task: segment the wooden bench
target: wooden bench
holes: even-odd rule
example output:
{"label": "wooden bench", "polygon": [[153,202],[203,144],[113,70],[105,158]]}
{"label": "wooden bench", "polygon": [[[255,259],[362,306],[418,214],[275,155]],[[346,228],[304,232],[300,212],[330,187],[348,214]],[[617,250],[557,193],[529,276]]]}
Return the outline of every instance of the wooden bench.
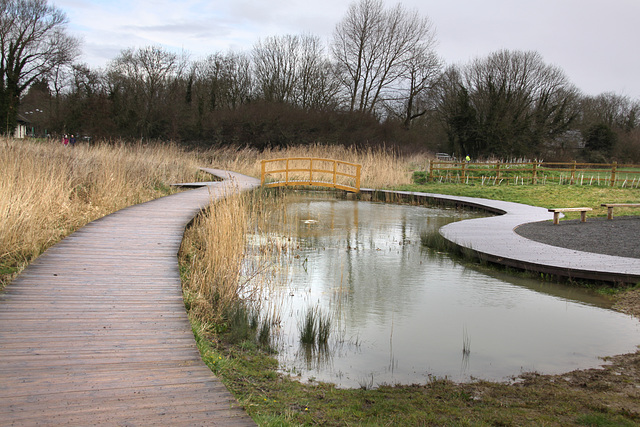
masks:
{"label": "wooden bench", "polygon": [[554,216],[553,223],[555,224],[559,224],[559,214],[563,212],[577,212],[577,211],[581,212],[581,222],[586,222],[586,212],[592,210],[592,208],[584,207],[577,207],[573,208],[558,208],[548,209],[549,212],[553,212]]}
{"label": "wooden bench", "polygon": [[608,211],[607,213],[607,217],[609,220],[613,219],[613,209],[616,207],[636,207],[640,208],[640,203],[605,203],[600,205],[603,207],[607,207]]}

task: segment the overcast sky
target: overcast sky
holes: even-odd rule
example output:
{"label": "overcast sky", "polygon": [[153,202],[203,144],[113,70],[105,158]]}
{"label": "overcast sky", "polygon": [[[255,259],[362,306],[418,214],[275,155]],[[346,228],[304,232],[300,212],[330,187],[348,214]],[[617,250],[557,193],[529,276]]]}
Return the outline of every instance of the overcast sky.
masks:
{"label": "overcast sky", "polygon": [[[539,51],[546,63],[560,67],[577,87],[589,95],[612,92],[640,100],[640,0],[406,0],[401,2],[405,8],[415,10],[432,21],[436,29],[438,42],[437,51],[446,64],[462,64],[500,49]],[[258,39],[275,35],[311,33],[328,42],[337,23],[343,18],[350,2],[342,0],[153,0],[53,0],[54,4],[64,11],[69,19],[69,32],[83,39],[83,61],[93,67],[102,67],[126,48],[160,45],[168,50],[189,52],[193,60],[217,52],[249,50]],[[384,0],[386,6],[394,6],[398,1]]]}

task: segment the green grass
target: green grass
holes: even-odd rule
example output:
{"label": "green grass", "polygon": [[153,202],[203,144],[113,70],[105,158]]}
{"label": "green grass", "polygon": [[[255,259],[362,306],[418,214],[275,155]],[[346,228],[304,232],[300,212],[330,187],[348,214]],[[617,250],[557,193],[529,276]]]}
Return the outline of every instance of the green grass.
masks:
{"label": "green grass", "polygon": [[[498,168],[493,164],[457,164],[445,165],[440,168],[433,168],[431,175],[432,179],[437,182],[458,183],[477,183],[491,186],[498,184],[533,184],[533,165],[529,164],[507,163],[500,163]],[[536,184],[566,184],[570,182],[576,185],[602,186],[607,187],[611,185],[612,171],[612,165],[604,165],[600,166],[577,164],[574,171],[570,163],[559,165],[537,166],[536,171]],[[627,187],[640,188],[640,168],[628,167],[616,168],[616,181],[614,187]],[[423,172],[418,172],[414,177],[415,183],[421,183],[429,177]]]}
{"label": "green grass", "polygon": [[316,312],[314,308],[309,308],[305,314],[301,323],[299,326],[300,338],[301,343],[306,344],[315,344],[317,335],[317,323]]}
{"label": "green grass", "polygon": [[330,314],[325,314],[318,308],[308,308],[302,321],[299,326],[300,338],[301,343],[311,345],[317,344],[320,345],[326,345],[330,336],[332,321]]}
{"label": "green grass", "polygon": [[0,292],[4,289],[20,270],[20,268],[16,266],[12,265],[4,264],[0,264]]}
{"label": "green grass", "polygon": [[[401,386],[385,385],[376,388],[340,389],[326,383],[303,383],[277,372],[277,361],[270,355],[255,348],[228,345],[218,341],[214,344],[206,337],[197,335],[199,328],[193,327],[199,347],[205,361],[260,426],[326,425],[330,426],[427,425],[473,426],[478,425],[622,425],[637,425],[640,419],[634,387],[635,379],[628,376],[625,368],[615,361],[610,368],[554,377],[527,374],[520,383],[513,385],[480,381],[467,384],[456,384],[443,379],[433,379],[426,384]],[[635,355],[632,360],[623,362],[625,366],[640,364],[640,356]],[[608,371],[615,382],[622,384],[623,393],[605,376]]]}
{"label": "green grass", "polygon": [[[356,389],[339,389],[330,384],[295,381],[295,372],[285,375],[277,371],[278,365],[272,355],[256,346],[228,344],[220,334],[213,339],[202,335],[202,328],[193,327],[204,360],[245,407],[250,416],[261,426],[326,425],[330,426],[419,425],[481,426],[486,425],[580,425],[586,426],[635,425],[640,424],[640,409],[636,384],[640,383],[640,353],[610,358],[610,364],[602,369],[578,371],[557,376],[528,374],[515,384],[494,383],[482,381],[458,385],[444,379],[431,379],[427,384],[398,386],[386,385]],[[439,184],[430,184],[399,187],[403,190],[497,199],[547,207],[589,206],[595,208],[595,213],[605,216],[606,210],[598,205],[605,202],[639,202],[640,196],[638,190],[616,188],[549,185],[543,186],[494,186]],[[470,338],[463,333],[462,350],[470,350]],[[640,214],[629,208],[616,214]],[[317,318],[310,322],[317,329]]]}
{"label": "green grass", "polygon": [[[603,203],[640,203],[640,190],[628,188],[617,188],[590,186],[574,186],[553,184],[545,185],[516,185],[484,186],[477,184],[428,183],[420,185],[416,184],[400,186],[397,190],[444,194],[449,195],[474,197],[508,201],[549,208],[572,207],[590,207],[594,209],[588,216],[606,216],[607,209],[599,205]],[[616,209],[615,215],[640,215],[640,209],[633,208]],[[579,218],[580,213],[569,213],[565,218],[570,219]]]}

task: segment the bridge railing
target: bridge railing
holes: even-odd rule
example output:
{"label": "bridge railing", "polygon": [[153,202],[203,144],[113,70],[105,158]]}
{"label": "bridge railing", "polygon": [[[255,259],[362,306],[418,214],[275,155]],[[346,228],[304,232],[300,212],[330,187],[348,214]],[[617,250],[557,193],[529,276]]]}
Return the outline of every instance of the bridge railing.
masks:
{"label": "bridge railing", "polygon": [[334,188],[356,193],[360,191],[360,185],[361,165],[332,159],[296,157],[297,158],[288,158],[261,160],[261,185],[269,187],[292,186],[318,186]]}

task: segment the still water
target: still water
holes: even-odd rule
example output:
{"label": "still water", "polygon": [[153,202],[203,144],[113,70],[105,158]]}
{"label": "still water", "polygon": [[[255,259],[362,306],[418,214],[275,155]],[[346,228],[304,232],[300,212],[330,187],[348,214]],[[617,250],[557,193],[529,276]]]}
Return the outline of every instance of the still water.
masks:
{"label": "still water", "polygon": [[[523,372],[557,373],[602,365],[600,357],[635,351],[640,341],[640,321],[611,310],[607,299],[586,290],[514,276],[477,266],[464,264],[421,246],[420,236],[423,231],[435,230],[449,222],[475,217],[472,213],[435,208],[320,198],[316,196],[288,203],[286,217],[275,233],[287,241],[291,250],[288,256],[279,258],[281,275],[265,304],[278,312],[277,349],[281,370],[306,381],[312,379],[334,383],[340,387],[374,387],[381,384],[422,384],[435,377],[461,381],[480,379],[504,381]],[[311,347],[300,344],[299,329],[303,317],[312,308],[333,318],[328,346]]]}

